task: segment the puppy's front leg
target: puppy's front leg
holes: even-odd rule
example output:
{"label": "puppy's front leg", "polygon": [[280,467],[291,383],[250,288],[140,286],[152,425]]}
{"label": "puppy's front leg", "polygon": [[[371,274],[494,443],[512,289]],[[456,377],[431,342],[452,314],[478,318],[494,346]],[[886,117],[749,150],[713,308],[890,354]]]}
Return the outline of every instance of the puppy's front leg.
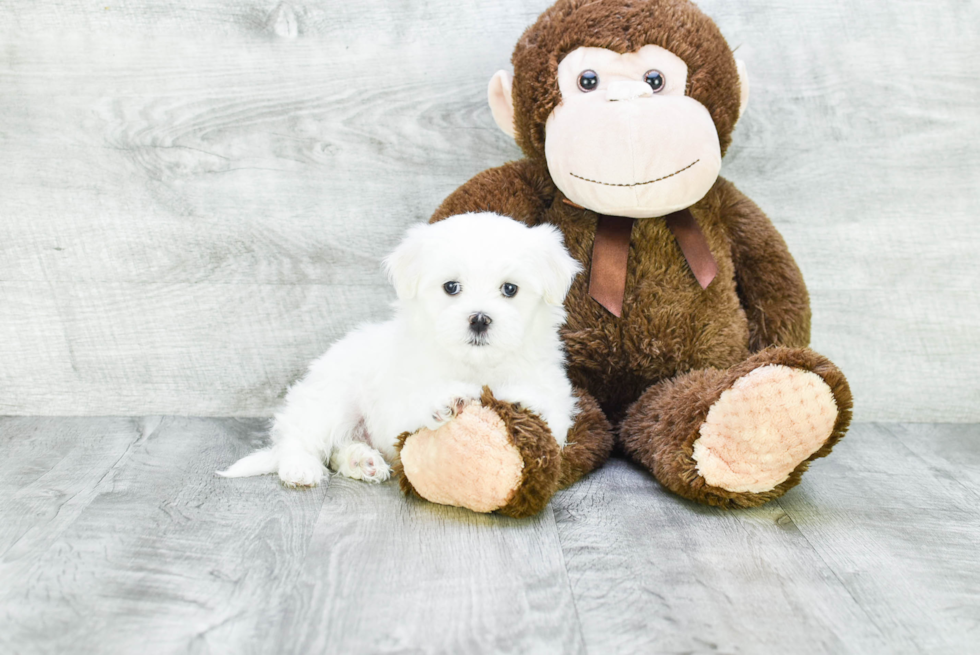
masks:
{"label": "puppy's front leg", "polygon": [[466,405],[480,398],[481,389],[478,385],[459,382],[441,382],[434,384],[422,383],[411,393],[400,396],[397,403],[391,404],[388,412],[399,428],[396,433],[407,431],[412,432],[424,427],[434,431],[456,417]]}
{"label": "puppy's front leg", "polygon": [[435,403],[428,418],[424,423],[425,427],[431,430],[437,429],[457,416],[471,400],[460,396],[455,396],[447,401],[443,401]]}

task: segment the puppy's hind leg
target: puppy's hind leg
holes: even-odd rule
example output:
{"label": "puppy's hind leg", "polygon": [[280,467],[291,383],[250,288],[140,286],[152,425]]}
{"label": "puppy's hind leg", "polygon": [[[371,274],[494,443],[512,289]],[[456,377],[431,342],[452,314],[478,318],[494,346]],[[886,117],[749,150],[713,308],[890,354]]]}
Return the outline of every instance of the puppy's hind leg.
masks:
{"label": "puppy's hind leg", "polygon": [[323,462],[329,458],[336,442],[348,432],[344,415],[344,396],[331,376],[327,375],[321,360],[315,363],[306,377],[289,390],[284,407],[276,414],[271,432],[274,443],[274,449],[278,455],[278,474],[283,484],[290,487],[316,486],[329,474]]}
{"label": "puppy's hind leg", "polygon": [[280,453],[280,458],[278,472],[281,481],[285,486],[293,488],[300,487],[310,487],[318,485],[328,473],[321,458],[301,449],[283,449]]}

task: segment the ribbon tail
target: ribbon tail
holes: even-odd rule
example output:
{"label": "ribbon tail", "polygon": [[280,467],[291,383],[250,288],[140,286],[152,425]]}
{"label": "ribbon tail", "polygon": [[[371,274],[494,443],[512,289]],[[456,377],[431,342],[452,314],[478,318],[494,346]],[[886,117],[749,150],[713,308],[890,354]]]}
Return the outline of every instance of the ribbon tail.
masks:
{"label": "ribbon tail", "polygon": [[685,209],[665,217],[666,224],[674,236],[691,270],[702,289],[706,289],[718,274],[718,265],[711,252],[705,235],[689,210]]}
{"label": "ribbon tail", "polygon": [[597,224],[593,249],[589,291],[591,297],[616,317],[621,317],[625,292],[630,241],[634,220],[630,218],[600,215]]}

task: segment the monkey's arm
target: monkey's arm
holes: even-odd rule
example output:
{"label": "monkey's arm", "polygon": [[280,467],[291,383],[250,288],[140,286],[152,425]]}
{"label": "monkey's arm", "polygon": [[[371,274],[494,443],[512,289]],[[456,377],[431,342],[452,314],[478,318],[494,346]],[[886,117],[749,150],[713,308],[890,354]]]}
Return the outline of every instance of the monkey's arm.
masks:
{"label": "monkey's arm", "polygon": [[554,196],[554,187],[546,171],[526,159],[483,171],[472,178],[451,194],[436,211],[429,222],[435,222],[456,214],[472,212],[493,212],[513,218],[532,226],[538,223],[539,218]]}
{"label": "monkey's arm", "polygon": [[738,293],[748,318],[750,334],[750,349],[754,352],[769,346],[804,347],[809,344],[811,315],[808,293],[801,273],[781,236],[767,217],[755,204],[725,180],[719,180],[719,189],[722,193],[722,210],[729,232]]}

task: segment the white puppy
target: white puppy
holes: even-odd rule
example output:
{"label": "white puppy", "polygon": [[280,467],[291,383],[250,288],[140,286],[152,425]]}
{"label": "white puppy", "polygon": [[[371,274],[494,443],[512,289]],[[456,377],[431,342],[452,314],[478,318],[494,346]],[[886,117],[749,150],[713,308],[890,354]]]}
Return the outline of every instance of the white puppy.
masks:
{"label": "white puppy", "polygon": [[271,429],[273,446],[241,459],[219,475],[239,477],[277,472],[283,483],[290,486],[315,486],[325,475],[324,461],[344,476],[378,483],[388,478],[398,436],[425,427],[433,429],[451,419],[467,399],[477,399],[486,384],[498,399],[521,404],[543,417],[561,447],[578,409],[564,369],[564,354],[557,330],[564,320],[563,300],[580,266],[565,250],[560,232],[551,226],[530,227],[500,215],[485,213],[454,216],[435,224],[415,226],[384,263],[397,293],[395,318],[387,322],[362,326],[331,347],[289,391]]}

